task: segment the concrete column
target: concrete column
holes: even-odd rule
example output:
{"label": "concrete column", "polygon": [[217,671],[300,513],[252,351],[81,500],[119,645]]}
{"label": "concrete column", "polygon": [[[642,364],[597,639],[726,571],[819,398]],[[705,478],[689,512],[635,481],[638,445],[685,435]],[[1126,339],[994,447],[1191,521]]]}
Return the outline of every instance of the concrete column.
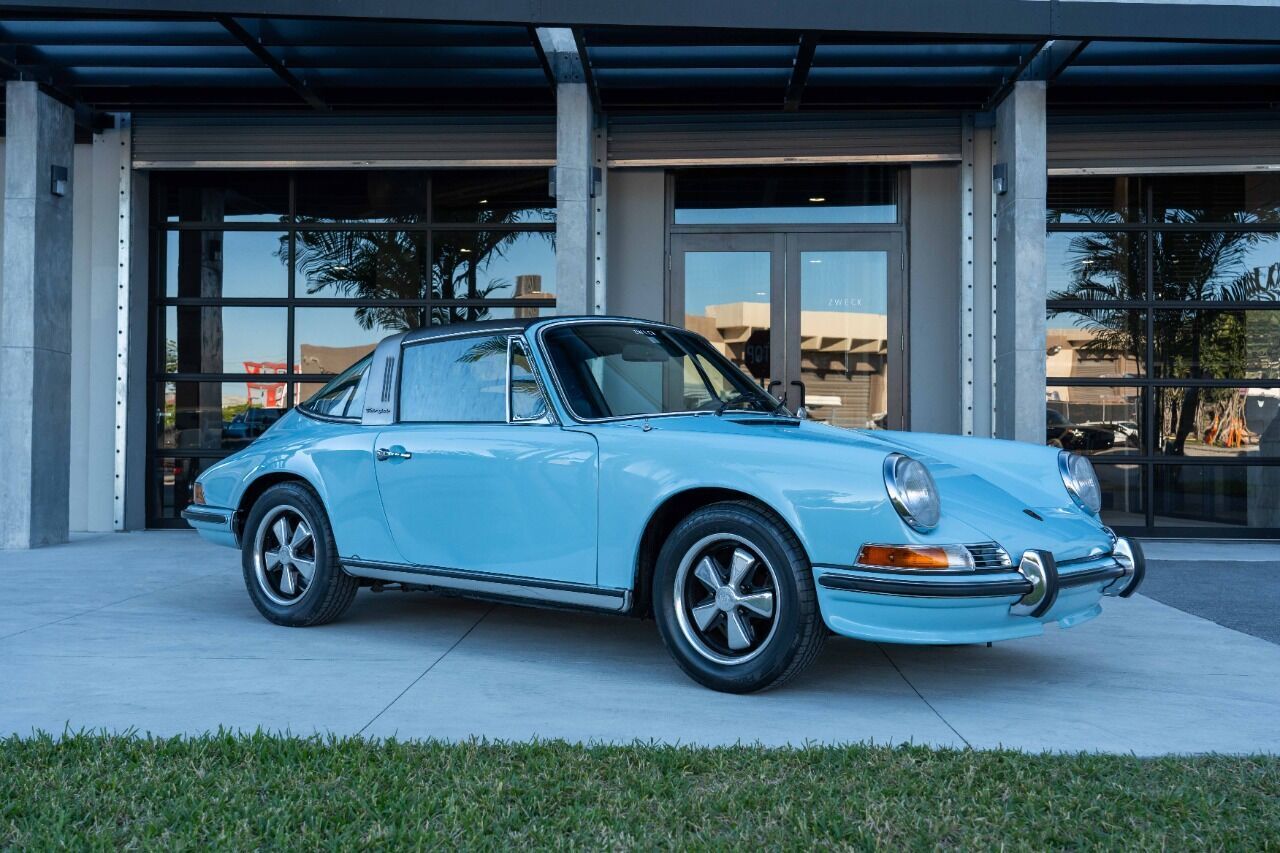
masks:
{"label": "concrete column", "polygon": [[1047,294],[1045,224],[1047,176],[1046,151],[1045,83],[1038,81],[1019,82],[996,110],[995,176],[1003,168],[1006,187],[996,196],[997,256],[996,273],[995,434],[1000,437],[1043,444],[1045,440],[1046,298]]}
{"label": "concrete column", "polygon": [[593,170],[592,166],[594,113],[587,85],[583,83],[557,83],[556,249],[557,259],[557,313],[563,315],[588,314],[593,301],[595,263],[593,254],[592,209]]}
{"label": "concrete column", "polygon": [[[67,541],[69,513],[72,235],[72,182],[74,122],[72,109],[39,91],[34,82],[13,81],[6,84],[6,131],[4,192],[3,289],[0,293],[0,462],[0,548],[27,548]],[[65,196],[53,193],[52,178],[54,168],[66,169]]]}

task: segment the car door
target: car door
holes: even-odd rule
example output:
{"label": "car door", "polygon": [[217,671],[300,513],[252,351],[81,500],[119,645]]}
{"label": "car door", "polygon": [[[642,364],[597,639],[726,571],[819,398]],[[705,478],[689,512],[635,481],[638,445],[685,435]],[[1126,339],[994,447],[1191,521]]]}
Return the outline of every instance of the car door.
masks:
{"label": "car door", "polygon": [[380,432],[375,443],[377,480],[391,533],[405,560],[413,565],[587,584],[596,582],[598,449],[592,434],[565,430],[554,422],[520,337],[504,334],[441,336],[406,345],[402,353],[397,421]]}

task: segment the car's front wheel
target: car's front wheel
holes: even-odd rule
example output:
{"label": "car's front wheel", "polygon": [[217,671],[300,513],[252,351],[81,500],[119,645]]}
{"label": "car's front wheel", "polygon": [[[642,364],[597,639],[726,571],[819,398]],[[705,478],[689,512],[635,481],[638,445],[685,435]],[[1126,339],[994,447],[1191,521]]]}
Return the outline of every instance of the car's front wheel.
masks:
{"label": "car's front wheel", "polygon": [[313,491],[302,483],[290,482],[271,486],[254,504],[243,527],[242,562],[245,583],[251,599],[263,616],[277,624],[293,627],[320,625],[335,620],[350,606],[358,589],[358,581],[343,571],[337,557],[337,549],[323,505]]}
{"label": "car's front wheel", "polygon": [[671,533],[659,555],[654,577],[654,613],[663,641],[681,668],[695,680],[715,690],[737,693],[754,692],[778,686],[801,672],[818,654],[826,635],[818,607],[809,561],[793,532],[778,517],[749,502],[723,502],[704,507],[687,516]]}

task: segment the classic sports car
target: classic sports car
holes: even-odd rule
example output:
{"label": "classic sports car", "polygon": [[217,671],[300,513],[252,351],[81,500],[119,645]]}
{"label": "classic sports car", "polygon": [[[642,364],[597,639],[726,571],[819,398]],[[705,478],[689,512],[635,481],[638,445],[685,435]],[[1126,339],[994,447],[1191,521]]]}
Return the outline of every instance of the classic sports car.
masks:
{"label": "classic sports car", "polygon": [[701,337],[673,326],[636,320],[593,317],[486,322],[421,329],[390,337],[246,448],[203,472],[183,516],[208,539],[240,549],[248,594],[265,618],[285,626],[318,625],[340,617],[361,586],[394,585],[515,602],[653,617],[672,657],[692,678],[716,690],[747,692],[777,686],[814,660],[828,632],[884,643],[967,644],[1038,635],[1047,621],[1070,627],[1099,614],[1102,595],[1129,596],[1143,580],[1144,560],[1138,543],[1118,538],[1098,520],[1100,487],[1087,459],[1044,446],[951,436],[840,429],[797,418]]}

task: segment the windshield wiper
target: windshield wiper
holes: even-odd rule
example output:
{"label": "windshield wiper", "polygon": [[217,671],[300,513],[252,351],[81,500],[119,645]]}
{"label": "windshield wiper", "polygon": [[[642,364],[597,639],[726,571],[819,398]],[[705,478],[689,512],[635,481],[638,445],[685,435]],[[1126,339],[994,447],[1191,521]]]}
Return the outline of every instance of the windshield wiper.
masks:
{"label": "windshield wiper", "polygon": [[[715,411],[715,416],[721,416],[732,407],[744,403],[754,406],[760,402],[760,398],[755,398],[744,395],[739,396],[722,401]],[[786,412],[782,402],[770,397],[773,405],[770,409],[756,409],[759,413],[772,416],[792,417],[790,413]]]}

